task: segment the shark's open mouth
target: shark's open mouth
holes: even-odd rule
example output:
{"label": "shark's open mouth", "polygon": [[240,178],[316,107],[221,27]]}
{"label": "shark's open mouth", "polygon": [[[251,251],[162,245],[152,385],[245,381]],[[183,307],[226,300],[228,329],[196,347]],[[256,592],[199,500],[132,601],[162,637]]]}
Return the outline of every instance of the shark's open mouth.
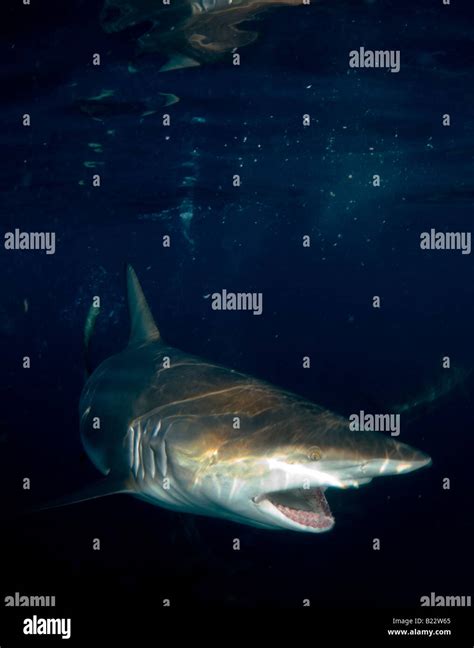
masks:
{"label": "shark's open mouth", "polygon": [[331,528],[335,522],[325,496],[321,488],[305,489],[301,488],[291,490],[281,491],[270,493],[266,495],[266,499],[277,508],[279,512],[289,519],[301,525],[317,529],[324,530]]}

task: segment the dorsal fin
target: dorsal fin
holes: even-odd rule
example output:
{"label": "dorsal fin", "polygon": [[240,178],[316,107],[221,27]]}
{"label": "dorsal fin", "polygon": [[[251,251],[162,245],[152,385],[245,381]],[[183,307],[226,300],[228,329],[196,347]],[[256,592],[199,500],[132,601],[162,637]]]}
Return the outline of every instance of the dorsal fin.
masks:
{"label": "dorsal fin", "polygon": [[150,310],[138,279],[134,270],[131,265],[127,265],[127,288],[128,302],[130,321],[130,334],[129,345],[142,344],[160,339],[160,334]]}
{"label": "dorsal fin", "polygon": [[84,367],[85,381],[89,377],[92,372],[90,364],[89,351],[90,343],[95,327],[96,320],[100,312],[100,306],[96,306],[93,299],[93,301],[88,312],[84,327],[84,342],[83,346],[84,352]]}

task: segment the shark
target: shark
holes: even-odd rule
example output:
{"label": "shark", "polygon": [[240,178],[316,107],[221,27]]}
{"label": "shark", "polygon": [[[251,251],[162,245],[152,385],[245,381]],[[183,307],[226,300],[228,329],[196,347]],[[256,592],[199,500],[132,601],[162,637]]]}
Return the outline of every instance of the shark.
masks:
{"label": "shark", "polygon": [[375,477],[405,474],[429,465],[432,461],[427,454],[381,433],[350,430],[348,419],[266,382],[184,352],[166,344],[155,323],[135,271],[129,265],[126,271],[130,332],[129,344],[123,351],[106,359],[89,376],[82,391],[79,408],[81,439],[87,455],[104,477],[99,483],[85,489],[74,501],[81,501],[115,493],[128,493],[163,508],[186,513],[216,517],[264,529],[316,533],[329,531],[336,524],[324,492],[329,488],[343,489],[367,484]]}

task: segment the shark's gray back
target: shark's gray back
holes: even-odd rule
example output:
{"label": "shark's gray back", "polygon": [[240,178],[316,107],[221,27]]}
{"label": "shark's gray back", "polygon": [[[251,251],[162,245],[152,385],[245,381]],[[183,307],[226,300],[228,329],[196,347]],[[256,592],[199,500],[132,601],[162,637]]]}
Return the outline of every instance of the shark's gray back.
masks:
{"label": "shark's gray back", "polygon": [[[259,382],[243,374],[200,359],[157,341],[136,347],[130,345],[124,351],[105,360],[93,373],[85,384],[80,401],[81,436],[85,448],[98,469],[107,475],[111,470],[116,474],[126,474],[130,468],[128,458],[123,450],[127,433],[133,421],[151,415],[158,410],[169,413],[172,407],[185,413],[195,411],[191,403],[201,398],[206,400],[208,414],[219,413],[225,406],[221,399],[212,397],[255,384]],[[217,410],[213,413],[212,402]]]}

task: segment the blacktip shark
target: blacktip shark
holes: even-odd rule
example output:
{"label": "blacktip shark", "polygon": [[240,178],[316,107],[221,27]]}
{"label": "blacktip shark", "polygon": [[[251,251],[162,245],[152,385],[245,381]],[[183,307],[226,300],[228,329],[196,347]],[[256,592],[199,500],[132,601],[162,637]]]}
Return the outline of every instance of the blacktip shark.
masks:
{"label": "blacktip shark", "polygon": [[338,488],[355,487],[370,482],[373,477],[404,474],[430,464],[432,459],[424,453],[376,432],[350,431],[348,419],[265,382],[172,348],[163,341],[149,308],[134,270],[127,266],[128,303],[131,322],[130,340],[125,350],[105,360],[88,378],[80,398],[80,423],[83,445],[92,462],[107,477],[74,500],[79,501],[124,491],[159,506],[177,511],[221,518],[262,528],[317,533],[330,530],[335,522],[324,493],[327,487]]}

